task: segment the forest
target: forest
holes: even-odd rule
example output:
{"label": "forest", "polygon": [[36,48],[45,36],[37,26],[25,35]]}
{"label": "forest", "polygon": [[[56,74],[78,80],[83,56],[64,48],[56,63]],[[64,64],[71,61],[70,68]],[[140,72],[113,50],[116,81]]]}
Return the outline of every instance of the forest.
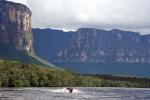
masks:
{"label": "forest", "polygon": [[74,87],[130,87],[145,88],[149,88],[150,86],[150,79],[139,78],[125,77],[114,76],[100,75],[84,75],[76,74],[72,72],[65,70],[60,69],[53,67],[44,67],[31,64],[26,64],[14,61],[9,61],[0,59],[0,87],[71,87],[69,86]]}

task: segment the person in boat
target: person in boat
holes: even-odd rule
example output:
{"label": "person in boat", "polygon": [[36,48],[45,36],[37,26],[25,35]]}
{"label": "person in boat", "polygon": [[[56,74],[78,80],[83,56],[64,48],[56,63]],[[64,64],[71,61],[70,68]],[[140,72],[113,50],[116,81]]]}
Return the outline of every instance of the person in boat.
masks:
{"label": "person in boat", "polygon": [[73,92],[73,88],[69,87],[65,89],[67,89],[71,94]]}

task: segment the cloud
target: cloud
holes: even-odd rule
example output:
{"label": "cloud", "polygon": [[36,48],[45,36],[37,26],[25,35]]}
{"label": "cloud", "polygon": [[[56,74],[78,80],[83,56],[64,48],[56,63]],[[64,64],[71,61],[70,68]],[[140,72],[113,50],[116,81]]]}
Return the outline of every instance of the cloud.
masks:
{"label": "cloud", "polygon": [[150,5],[150,0],[13,0],[11,1],[23,2],[23,3],[28,5],[32,12],[33,13],[32,18],[32,26],[34,27],[38,27],[42,28],[49,27],[65,29],[76,29],[82,27],[101,28],[108,29],[117,28],[127,30],[138,31],[142,33],[142,34],[146,34],[150,33],[150,19],[149,21],[150,13],[150,8],[149,3]]}
{"label": "cloud", "polygon": [[7,1],[11,1],[24,4],[27,5],[27,1],[29,0],[9,0]]}

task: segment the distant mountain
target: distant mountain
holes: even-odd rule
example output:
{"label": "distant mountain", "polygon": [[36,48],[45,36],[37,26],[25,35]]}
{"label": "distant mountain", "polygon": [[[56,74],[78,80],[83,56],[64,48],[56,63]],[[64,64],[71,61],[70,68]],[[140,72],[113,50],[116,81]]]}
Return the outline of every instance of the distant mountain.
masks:
{"label": "distant mountain", "polygon": [[87,28],[81,28],[74,32],[64,32],[60,30],[46,29],[33,29],[33,35],[34,41],[33,43],[36,54],[40,56],[42,58],[48,61],[64,67],[77,72],[80,73],[93,73],[114,74],[124,75],[139,76],[150,77],[150,43],[150,35],[140,35],[139,33],[114,29],[109,31],[97,29]]}
{"label": "distant mountain", "polygon": [[125,31],[114,29],[110,31],[101,30],[95,29],[90,29],[82,28],[80,29],[79,29],[75,32],[64,32],[59,30],[45,29],[33,29],[34,37],[34,47],[38,54],[42,57],[46,59],[51,62],[76,62],[95,63],[146,63],[150,63],[150,35],[146,35],[144,36],[134,32]]}

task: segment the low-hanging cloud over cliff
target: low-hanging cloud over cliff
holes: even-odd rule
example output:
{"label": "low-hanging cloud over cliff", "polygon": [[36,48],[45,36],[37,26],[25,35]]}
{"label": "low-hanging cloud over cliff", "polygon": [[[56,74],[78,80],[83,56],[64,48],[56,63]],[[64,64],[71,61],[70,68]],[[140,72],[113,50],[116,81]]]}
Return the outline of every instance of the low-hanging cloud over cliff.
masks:
{"label": "low-hanging cloud over cliff", "polygon": [[32,26],[35,27],[44,28],[49,27],[65,29],[76,29],[82,27],[100,28],[109,29],[116,28],[141,32],[142,34],[146,34],[150,33],[150,19],[149,21],[150,13],[150,8],[149,3],[150,5],[150,0],[10,0],[13,1],[23,3],[28,5],[32,12]]}

